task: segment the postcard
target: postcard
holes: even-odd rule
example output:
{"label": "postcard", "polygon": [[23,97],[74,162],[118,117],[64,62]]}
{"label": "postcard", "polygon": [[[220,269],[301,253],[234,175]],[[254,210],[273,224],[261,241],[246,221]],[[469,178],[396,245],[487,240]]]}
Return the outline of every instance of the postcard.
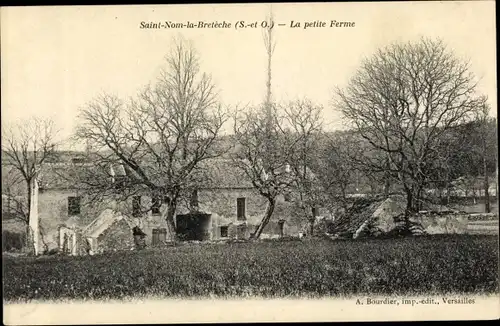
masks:
{"label": "postcard", "polygon": [[372,2],[1,7],[2,244],[4,324],[15,325],[348,321],[482,320],[499,319],[497,110],[495,1]]}

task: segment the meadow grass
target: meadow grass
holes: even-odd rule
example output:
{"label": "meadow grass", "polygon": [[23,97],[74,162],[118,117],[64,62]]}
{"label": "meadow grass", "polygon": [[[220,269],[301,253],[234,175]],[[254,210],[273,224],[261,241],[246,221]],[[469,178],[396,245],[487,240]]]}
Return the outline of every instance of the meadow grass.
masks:
{"label": "meadow grass", "polygon": [[472,294],[489,294],[498,292],[498,236],[476,235],[435,235],[395,239],[373,240],[315,240],[301,241],[187,245],[175,247],[103,254],[98,256],[70,257],[55,256],[40,258],[22,258],[4,257],[4,302],[40,300],[100,300],[136,297],[190,298],[211,297],[247,297],[282,298],[307,297],[311,298],[362,295],[421,295],[455,293]]}

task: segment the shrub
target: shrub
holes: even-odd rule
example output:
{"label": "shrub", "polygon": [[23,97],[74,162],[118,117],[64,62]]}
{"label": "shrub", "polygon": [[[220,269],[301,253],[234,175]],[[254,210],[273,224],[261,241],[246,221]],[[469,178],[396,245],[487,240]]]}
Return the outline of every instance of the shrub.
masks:
{"label": "shrub", "polygon": [[26,239],[24,234],[22,233],[13,232],[7,231],[2,231],[2,252],[16,250],[21,250],[25,245]]}

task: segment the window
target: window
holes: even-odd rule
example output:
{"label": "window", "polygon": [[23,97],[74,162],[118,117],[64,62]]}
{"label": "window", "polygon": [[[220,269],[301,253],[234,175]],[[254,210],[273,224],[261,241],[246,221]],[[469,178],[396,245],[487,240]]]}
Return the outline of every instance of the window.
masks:
{"label": "window", "polygon": [[245,210],[246,202],[246,198],[237,198],[237,220],[246,220],[246,214]]}
{"label": "window", "polygon": [[164,196],[163,199],[163,203],[164,205],[168,205],[170,202],[170,198],[168,196]]}
{"label": "window", "polygon": [[161,205],[160,198],[158,195],[154,195],[152,198],[152,208],[151,210],[153,215],[160,215],[160,209]]}
{"label": "window", "polygon": [[319,215],[319,211],[317,207],[313,207],[312,209],[312,213],[314,217],[317,217]]}
{"label": "window", "polygon": [[220,229],[220,237],[224,238],[227,237],[228,237],[228,226],[221,226]]}
{"label": "window", "polygon": [[192,193],[190,201],[190,204],[191,208],[197,208],[198,206],[198,191],[196,190],[195,189]]}
{"label": "window", "polygon": [[132,199],[132,213],[133,217],[139,217],[141,214],[141,196],[134,196]]}
{"label": "window", "polygon": [[284,200],[285,202],[289,202],[291,201],[291,197],[290,193],[286,192],[285,194],[284,192]]}
{"label": "window", "polygon": [[80,215],[80,207],[81,197],[68,197],[68,216]]}

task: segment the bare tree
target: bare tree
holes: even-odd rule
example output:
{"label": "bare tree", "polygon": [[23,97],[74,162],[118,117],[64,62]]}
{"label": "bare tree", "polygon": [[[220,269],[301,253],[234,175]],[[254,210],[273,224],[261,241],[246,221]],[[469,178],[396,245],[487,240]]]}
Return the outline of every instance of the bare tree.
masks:
{"label": "bare tree", "polygon": [[263,230],[271,218],[276,204],[276,197],[290,184],[289,175],[285,170],[287,162],[286,157],[286,150],[279,146],[285,146],[281,127],[282,119],[278,114],[276,106],[273,102],[271,81],[272,75],[272,58],[276,44],[273,38],[272,22],[273,15],[272,10],[267,18],[268,27],[264,29],[263,36],[267,57],[267,70],[266,93],[263,105],[257,108],[250,109],[245,112],[236,112],[234,120],[234,128],[235,138],[238,144],[238,149],[233,156],[233,163],[239,167],[250,180],[259,193],[267,199],[267,206],[263,217],[256,230],[251,234],[251,238],[259,238]]}
{"label": "bare tree", "polygon": [[[58,132],[55,127],[54,122],[49,119],[33,118],[28,120],[16,123],[2,129],[2,165],[8,168],[7,175],[2,175],[2,184],[7,187],[2,187],[2,195],[7,197],[10,207],[13,211],[15,217],[26,223],[27,233],[27,240],[31,241],[33,237],[33,232],[29,227],[29,222],[31,206],[32,190],[32,186],[35,178],[39,178],[43,165],[55,157],[56,153],[56,145],[55,138]],[[23,191],[18,187],[24,187],[25,191]]]}
{"label": "bare tree", "polygon": [[479,123],[479,153],[481,158],[481,162],[483,178],[483,186],[485,206],[485,212],[490,214],[491,208],[489,190],[490,184],[489,179],[489,175],[492,169],[489,166],[497,164],[487,164],[491,162],[495,163],[494,153],[498,153],[498,149],[496,145],[496,138],[494,134],[495,127],[491,128],[488,126],[492,124],[492,119],[490,119],[489,114],[490,106],[484,104],[479,111],[477,119]]}
{"label": "bare tree", "polygon": [[327,138],[321,149],[317,170],[322,172],[318,174],[323,189],[328,196],[328,200],[340,204],[341,208],[347,209],[347,202],[349,187],[354,183],[355,175],[355,171],[357,168],[356,162],[353,158],[358,148],[353,136],[349,133],[344,133],[338,132]]}
{"label": "bare tree", "polygon": [[284,126],[281,128],[288,128],[289,132],[283,132],[284,136],[287,134],[294,138],[290,148],[291,152],[288,161],[293,177],[293,184],[298,196],[296,203],[301,210],[308,221],[310,229],[309,233],[313,236],[317,209],[323,201],[323,194],[317,173],[321,174],[324,171],[318,171],[314,169],[319,159],[318,151],[322,133],[322,128],[323,124],[321,116],[322,107],[313,104],[310,100],[305,99],[295,101],[290,103],[284,107]]}
{"label": "bare tree", "polygon": [[[146,193],[159,200],[153,200],[151,205],[157,205],[159,201],[166,201],[167,208],[161,215],[166,219],[172,239],[176,239],[174,217],[180,198],[195,189],[200,181],[200,168],[203,162],[220,155],[221,151],[217,144],[217,137],[227,117],[217,100],[217,94],[210,76],[200,71],[199,58],[192,46],[183,40],[177,40],[172,51],[166,58],[166,65],[155,84],[146,87],[128,104],[113,96],[103,94],[87,105],[80,113],[81,122],[77,130],[77,137],[82,140],[91,141],[93,148],[93,164],[101,165],[104,172],[97,178],[88,173],[84,179],[88,191],[97,191],[99,196],[111,196],[118,201],[125,201],[131,196],[138,193]],[[127,177],[119,182],[119,192],[116,191],[116,178],[108,173],[110,166],[117,163],[123,168]],[[113,177],[115,184],[108,182]]]}
{"label": "bare tree", "polygon": [[396,43],[377,51],[372,57],[365,60],[346,88],[336,90],[335,105],[350,125],[365,139],[370,143],[373,149],[385,155],[389,161],[382,164],[367,157],[365,162],[375,170],[386,171],[396,176],[403,188],[407,199],[407,214],[419,210],[423,191],[428,181],[428,175],[433,163],[439,156],[437,150],[445,132],[454,126],[471,120],[477,110],[484,102],[484,98],[476,95],[476,85],[468,63],[458,60],[441,41],[423,39],[416,43]]}
{"label": "bare tree", "polygon": [[6,219],[13,218],[22,221],[27,226],[29,223],[29,216],[26,205],[28,201],[26,190],[25,182],[21,173],[9,166],[5,166],[2,170],[2,217]]}
{"label": "bare tree", "polygon": [[260,195],[266,198],[267,206],[263,217],[256,230],[251,234],[251,238],[259,238],[263,230],[270,220],[274,211],[277,196],[292,185],[293,179],[287,167],[294,145],[287,136],[286,130],[282,129],[283,117],[279,116],[275,107],[270,110],[268,106],[252,109],[247,109],[235,117],[234,132],[237,143],[237,149],[232,157],[234,164],[244,172]]}

